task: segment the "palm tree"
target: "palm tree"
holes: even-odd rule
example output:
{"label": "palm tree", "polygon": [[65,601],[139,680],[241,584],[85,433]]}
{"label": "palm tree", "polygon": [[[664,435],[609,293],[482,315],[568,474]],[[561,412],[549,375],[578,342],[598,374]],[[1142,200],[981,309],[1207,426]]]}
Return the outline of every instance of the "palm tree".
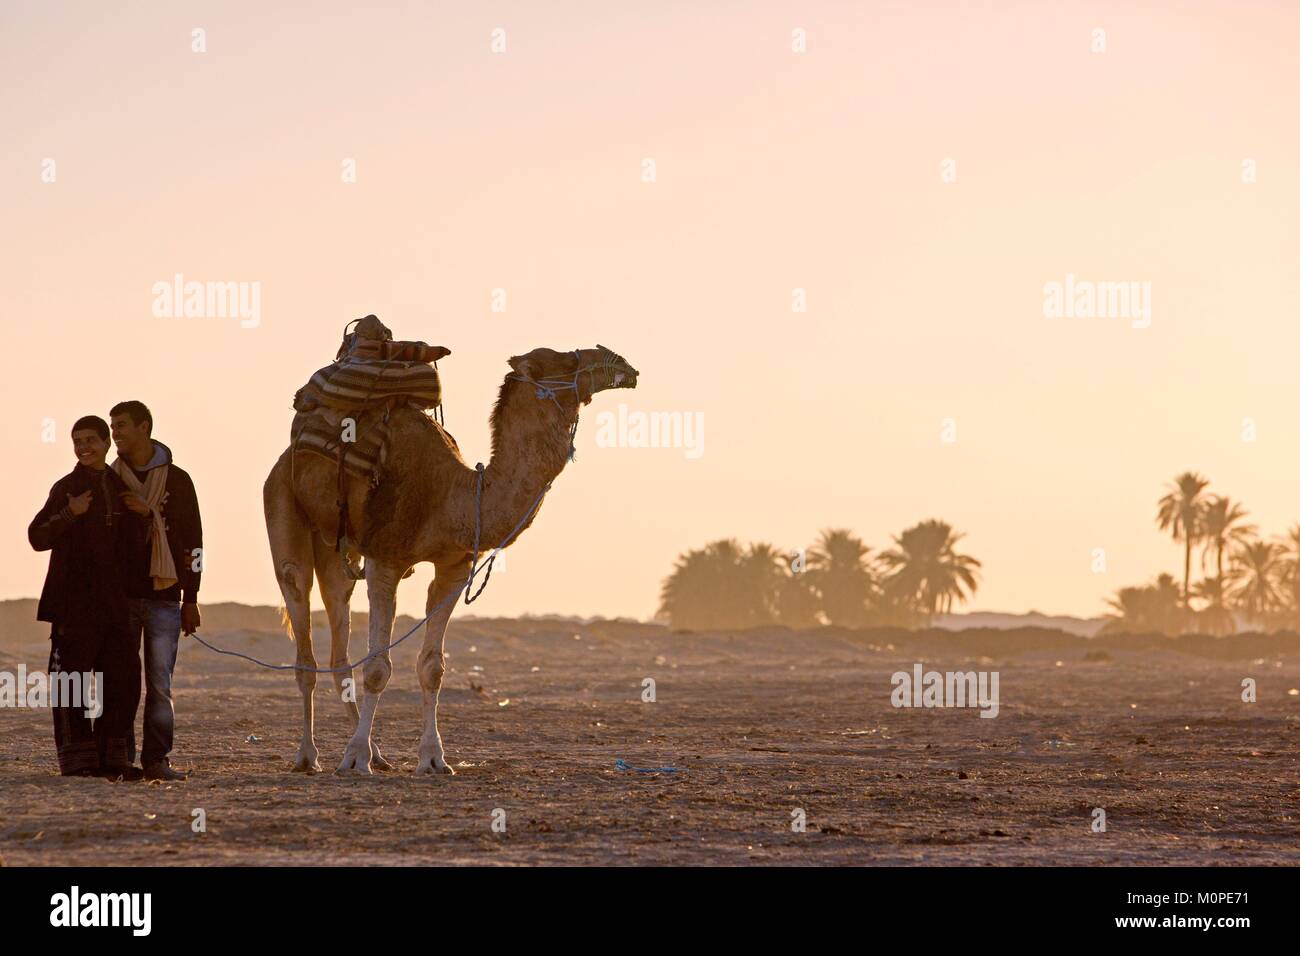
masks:
{"label": "palm tree", "polygon": [[810,582],[821,594],[823,610],[831,624],[853,628],[865,626],[868,622],[870,604],[877,589],[874,570],[868,557],[870,549],[856,536],[845,529],[826,529],[821,532],[818,542],[808,553],[806,574],[810,575]]}
{"label": "palm tree", "polygon": [[949,612],[955,599],[963,602],[978,589],[977,569],[982,565],[976,558],[956,553],[955,547],[964,535],[954,533],[952,527],[943,521],[929,519],[909,528],[894,538],[896,548],[881,553],[878,560],[889,573],[885,583],[886,589],[924,615],[928,627],[935,614]]}
{"label": "palm tree", "polygon": [[1198,630],[1217,636],[1235,633],[1236,626],[1234,617],[1228,605],[1228,592],[1231,582],[1219,577],[1210,577],[1203,580],[1193,587],[1193,593],[1196,598],[1205,602],[1205,607],[1196,613]]}
{"label": "palm tree", "polygon": [[1286,616],[1289,624],[1295,624],[1300,615],[1300,524],[1296,524],[1279,540],[1278,545],[1282,552],[1279,581],[1286,606]]}
{"label": "palm tree", "polygon": [[1181,596],[1176,580],[1170,575],[1162,572],[1153,584],[1137,587],[1122,588],[1108,603],[1115,613],[1107,615],[1108,621],[1101,633],[1144,633],[1153,632],[1170,635],[1180,633],[1187,610],[1182,605]]}
{"label": "palm tree", "polygon": [[725,629],[744,626],[751,617],[744,593],[742,576],[739,572],[743,552],[734,538],[709,543],[702,549],[689,551],[678,558],[673,571],[662,587],[659,614],[669,619],[674,627],[688,629]]}
{"label": "palm tree", "polygon": [[672,572],[662,586],[659,616],[667,618],[675,628],[698,630],[727,630],[783,623],[797,628],[817,625],[817,594],[803,575],[793,575],[784,555],[770,544],[756,542],[743,549],[733,538],[709,543],[704,548],[687,552],[679,557]]}
{"label": "palm tree", "polygon": [[1113,612],[1106,615],[1108,623],[1102,628],[1101,633],[1139,633],[1155,629],[1149,624],[1148,611],[1149,598],[1146,587],[1129,586],[1119,589],[1114,596],[1106,601]]}
{"label": "palm tree", "polygon": [[822,600],[813,578],[807,573],[791,573],[782,580],[777,596],[777,623],[796,629],[815,627],[823,623],[820,612]]}
{"label": "palm tree", "polygon": [[778,618],[778,599],[789,570],[784,555],[771,545],[764,543],[751,543],[739,561],[739,571],[742,575],[748,626],[758,626],[775,623]]}
{"label": "palm tree", "polygon": [[1161,633],[1170,634],[1178,634],[1185,630],[1189,612],[1186,606],[1180,604],[1179,589],[1175,578],[1167,573],[1160,573],[1150,588],[1150,611],[1153,622]]}
{"label": "palm tree", "polygon": [[1239,546],[1233,553],[1234,570],[1234,583],[1229,596],[1252,622],[1263,624],[1284,606],[1279,580],[1284,572],[1284,548],[1278,544],[1264,541],[1252,541]]}
{"label": "palm tree", "polygon": [[1184,472],[1175,478],[1170,491],[1159,500],[1157,520],[1160,530],[1169,531],[1176,542],[1181,541],[1185,544],[1183,599],[1184,606],[1190,607],[1190,572],[1192,547],[1201,535],[1201,511],[1203,503],[1201,493],[1210,481],[1197,473]]}
{"label": "palm tree", "polygon": [[1206,560],[1213,551],[1215,557],[1217,576],[1222,581],[1224,574],[1223,563],[1225,552],[1232,546],[1244,543],[1257,532],[1256,526],[1243,523],[1248,513],[1240,504],[1224,496],[1213,496],[1205,503],[1201,516],[1201,528],[1204,547],[1202,554],[1202,570],[1205,570]]}

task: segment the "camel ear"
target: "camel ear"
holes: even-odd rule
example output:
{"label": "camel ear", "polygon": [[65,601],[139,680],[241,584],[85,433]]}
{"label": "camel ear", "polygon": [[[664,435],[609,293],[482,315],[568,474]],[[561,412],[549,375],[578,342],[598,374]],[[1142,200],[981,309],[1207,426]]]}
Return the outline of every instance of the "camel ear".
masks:
{"label": "camel ear", "polygon": [[509,365],[514,372],[522,377],[530,379],[535,378],[534,371],[530,356],[526,355],[512,356],[508,361]]}

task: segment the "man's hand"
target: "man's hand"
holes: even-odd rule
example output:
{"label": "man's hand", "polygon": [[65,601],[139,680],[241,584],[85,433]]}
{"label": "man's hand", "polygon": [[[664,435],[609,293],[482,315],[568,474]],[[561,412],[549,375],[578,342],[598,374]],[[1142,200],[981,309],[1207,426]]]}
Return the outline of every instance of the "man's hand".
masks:
{"label": "man's hand", "polygon": [[75,497],[70,494],[67,495],[68,500],[67,504],[73,515],[80,516],[85,514],[89,509],[90,503],[92,499],[92,492],[89,490],[80,495]]}
{"label": "man's hand", "polygon": [[201,618],[199,608],[196,603],[186,603],[182,605],[181,614],[182,630],[185,635],[192,635],[201,625]]}
{"label": "man's hand", "polygon": [[142,516],[149,516],[151,512],[145,500],[138,495],[132,492],[127,491],[119,493],[125,506],[131,511]]}

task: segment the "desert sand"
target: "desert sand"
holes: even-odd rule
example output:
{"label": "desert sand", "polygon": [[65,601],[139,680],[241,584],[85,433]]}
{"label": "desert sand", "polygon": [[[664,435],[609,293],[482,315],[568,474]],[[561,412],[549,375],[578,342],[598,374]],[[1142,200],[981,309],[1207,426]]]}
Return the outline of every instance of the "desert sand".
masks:
{"label": "desert sand", "polygon": [[[414,777],[421,704],[413,666],[419,635],[394,650],[395,671],[379,711],[377,740],[400,772],[363,777],[333,775],[349,731],[328,677],[317,688],[317,737],[324,774],[290,773],[299,738],[300,699],[291,673],[265,671],[184,640],[176,672],[177,740],[174,765],[194,772],[185,784],[133,784],[57,777],[47,711],[0,710],[0,853],[6,865],[729,864],[1300,864],[1300,637],[1289,635],[1224,638],[1083,637],[1045,630],[930,632],[815,630],[689,634],[642,623],[466,619],[452,619],[440,717],[453,777]],[[891,674],[919,663],[936,670],[998,670],[1001,712],[985,720],[973,709],[897,709],[891,705]],[[203,630],[208,641],[280,662],[292,662],[292,645],[266,611],[255,617],[256,629]],[[0,637],[0,669],[44,666],[47,647],[35,628]],[[354,616],[353,659],[362,655],[365,615]],[[1241,702],[1244,677],[1258,681],[1258,703]],[[1106,811],[1107,832],[1091,830],[1097,807]],[[206,833],[192,831],[195,809],[206,811]],[[655,680],[655,702],[642,701],[644,678]],[[327,658],[327,634],[317,629],[317,658]],[[806,833],[791,830],[796,810],[806,815]]]}

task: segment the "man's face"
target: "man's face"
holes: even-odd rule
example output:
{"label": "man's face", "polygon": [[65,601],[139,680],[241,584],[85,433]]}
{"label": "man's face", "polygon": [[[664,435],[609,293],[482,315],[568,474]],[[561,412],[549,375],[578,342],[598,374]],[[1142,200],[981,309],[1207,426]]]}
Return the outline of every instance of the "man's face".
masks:
{"label": "man's face", "polygon": [[124,413],[113,417],[110,424],[112,437],[117,449],[119,456],[125,456],[146,446],[149,441],[149,424],[145,421],[137,426],[128,414]]}
{"label": "man's face", "polygon": [[98,470],[104,467],[109,443],[100,437],[94,429],[83,429],[72,432],[72,436],[76,458],[83,465]]}

